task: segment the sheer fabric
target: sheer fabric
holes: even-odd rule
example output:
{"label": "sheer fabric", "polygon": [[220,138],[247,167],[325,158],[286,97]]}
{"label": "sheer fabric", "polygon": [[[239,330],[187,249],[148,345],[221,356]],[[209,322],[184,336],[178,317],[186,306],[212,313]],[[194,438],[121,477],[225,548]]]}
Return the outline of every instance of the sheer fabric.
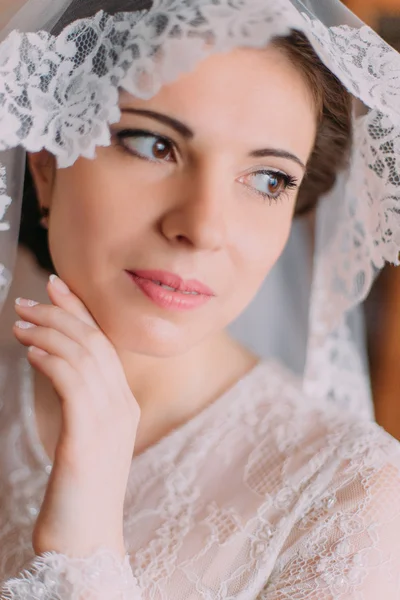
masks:
{"label": "sheer fabric", "polygon": [[[91,0],[73,3],[69,0],[52,0],[47,12],[48,0],[30,0],[10,23],[11,30],[17,26],[34,32],[26,35],[13,31],[2,43],[0,65],[0,153],[0,201],[0,227],[2,234],[0,277],[0,305],[4,300],[11,281],[19,219],[18,206],[19,193],[6,162],[14,163],[16,147],[32,152],[45,148],[54,154],[60,167],[72,165],[79,156],[94,158],[97,147],[110,144],[109,125],[119,120],[118,89],[122,88],[142,99],[150,98],[166,83],[173,81],[211,53],[228,51],[239,46],[263,49],[275,35],[285,35],[293,28],[304,32],[320,58],[356,98],[364,104],[366,115],[354,119],[355,141],[349,169],[342,174],[331,194],[319,207],[304,382],[305,392],[317,398],[329,398],[346,409],[363,412],[370,403],[369,377],[344,315],[367,296],[376,271],[387,261],[397,264],[399,253],[399,142],[400,136],[399,85],[400,57],[377,34],[357,20],[338,1],[262,0],[185,0],[155,1],[149,11],[140,10],[146,3],[132,1],[132,11],[109,16],[104,12],[93,13],[104,4]],[[90,17],[71,23],[81,3]],[[69,16],[61,7],[67,8],[72,7]],[[122,9],[130,2],[123,0]]]}
{"label": "sheer fabric", "polygon": [[32,396],[32,372],[25,358],[9,353],[1,356],[0,435],[0,575],[2,600],[140,600],[236,599],[281,600],[377,600],[398,600],[400,593],[400,446],[376,425],[367,421],[360,423],[338,413],[334,407],[322,407],[302,397],[299,382],[276,363],[263,361],[234,387],[191,420],[133,459],[125,503],[124,531],[127,555],[124,563],[102,547],[90,557],[70,558],[50,552],[35,558],[31,543],[32,531],[52,468],[37,435]]}
{"label": "sheer fabric", "polygon": [[[398,261],[399,235],[399,87],[400,57],[366,26],[351,30],[342,19],[335,30],[304,12],[300,1],[188,0],[155,1],[152,12],[111,16],[102,13],[70,27],[56,38],[49,34],[70,0],[33,0],[15,17],[36,33],[24,35],[13,32],[2,45],[0,55],[0,222],[8,260],[0,274],[0,291],[4,297],[12,272],[12,254],[18,229],[21,179],[12,173],[17,148],[35,152],[44,147],[56,154],[59,166],[70,166],[79,156],[94,157],[96,146],[110,143],[108,126],[119,119],[117,88],[122,87],[143,98],[151,97],[164,84],[190,69],[210,51],[226,51],[239,45],[263,48],[275,34],[285,34],[293,27],[305,31],[320,57],[370,112],[354,121],[356,139],[350,172],[340,178],[331,198],[320,205],[305,388],[316,400],[305,400],[301,382],[275,362],[262,362],[253,372],[202,413],[133,460],[126,496],[124,527],[127,555],[123,563],[103,547],[91,556],[75,558],[49,553],[35,558],[31,542],[34,524],[40,509],[51,468],[36,434],[29,366],[26,361],[10,354],[0,356],[0,575],[2,600],[74,600],[170,599],[359,600],[398,600],[400,593],[400,446],[373,423],[358,420],[368,394],[368,381],[344,319],[346,311],[366,296],[375,271],[386,260]],[[356,418],[340,412],[338,406],[353,410]],[[324,402],[327,397],[337,402],[336,408]],[[320,0],[320,10],[333,3]]]}

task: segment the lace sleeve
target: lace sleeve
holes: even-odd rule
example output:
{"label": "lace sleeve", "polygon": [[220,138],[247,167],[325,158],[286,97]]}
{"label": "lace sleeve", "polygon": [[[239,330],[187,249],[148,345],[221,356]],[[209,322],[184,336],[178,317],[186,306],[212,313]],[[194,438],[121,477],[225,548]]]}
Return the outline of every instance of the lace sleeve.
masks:
{"label": "lace sleeve", "polygon": [[335,480],[328,492],[296,525],[280,559],[258,600],[376,600],[381,597],[387,600],[400,600],[400,454],[398,444],[387,436],[388,443],[376,448],[376,443],[369,447],[370,440],[366,439],[356,459],[351,459],[351,447],[357,450],[357,441],[347,446],[349,456],[346,460],[346,450],[342,449],[344,459],[340,471],[335,474]]}
{"label": "lace sleeve", "polygon": [[123,563],[114,555],[102,548],[89,558],[81,559],[72,559],[60,554],[49,552],[36,557],[27,569],[22,572],[19,577],[11,579],[0,585],[0,600],[141,600],[141,593],[132,572],[128,554]]}

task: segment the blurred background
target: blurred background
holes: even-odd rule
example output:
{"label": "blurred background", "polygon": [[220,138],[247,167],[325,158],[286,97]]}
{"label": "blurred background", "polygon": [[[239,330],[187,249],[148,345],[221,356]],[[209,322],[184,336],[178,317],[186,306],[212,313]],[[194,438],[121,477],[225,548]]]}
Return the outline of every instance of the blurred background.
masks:
{"label": "blurred background", "polygon": [[[308,295],[301,283],[307,280],[307,274],[295,272],[287,268],[294,256],[299,257],[299,239],[301,263],[305,265],[312,262],[312,225],[303,220],[294,225],[294,243],[290,242],[281,262],[282,267],[273,270],[257,300],[259,309],[271,314],[267,335],[259,330],[258,323],[245,315],[234,328],[236,335],[244,341],[249,335],[255,342],[253,348],[263,354],[276,353],[297,370],[301,369],[302,348],[306,334],[299,325],[299,311],[306,312],[308,304]],[[377,421],[396,438],[400,440],[400,268],[386,267],[378,278],[364,308],[366,336],[366,359],[369,363],[371,375],[374,405]],[[49,303],[45,289],[48,273],[38,267],[30,251],[21,246],[17,261],[14,280],[7,304],[0,318],[0,345],[15,345],[11,330],[15,317],[13,301],[18,296],[30,297],[40,302]],[[400,0],[346,0],[346,4],[364,21],[378,31],[389,43],[400,51]],[[275,318],[276,307],[281,305],[283,300],[287,304],[286,334],[282,332],[282,321]],[[22,0],[3,0],[11,12],[15,12]],[[302,314],[302,322],[306,323],[306,314]],[[360,331],[360,326],[356,322],[355,331]]]}

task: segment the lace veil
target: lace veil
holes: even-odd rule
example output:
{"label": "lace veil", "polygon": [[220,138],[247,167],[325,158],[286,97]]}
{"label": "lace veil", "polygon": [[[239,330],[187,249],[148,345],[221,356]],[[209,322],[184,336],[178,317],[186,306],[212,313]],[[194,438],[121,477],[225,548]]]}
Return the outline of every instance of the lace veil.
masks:
{"label": "lace veil", "polygon": [[[319,202],[316,220],[316,234],[304,387],[308,394],[332,400],[365,416],[369,415],[369,385],[362,361],[348,326],[348,312],[366,297],[376,272],[387,260],[398,265],[400,238],[399,210],[400,194],[400,55],[336,0],[153,0],[87,0],[26,0],[22,7],[18,3],[4,16],[0,36],[0,304],[4,301],[10,284],[17,244],[26,151],[37,151],[45,147],[56,156],[60,168],[71,165],[80,156],[94,158],[96,145],[108,145],[110,141],[108,125],[119,121],[117,88],[122,87],[137,97],[150,98],[165,82],[172,81],[207,55],[239,46],[262,48],[276,35],[284,35],[294,28],[306,34],[320,58],[354,96],[354,144],[349,168],[338,176],[335,188]],[[75,19],[77,5],[79,9],[79,21]]]}

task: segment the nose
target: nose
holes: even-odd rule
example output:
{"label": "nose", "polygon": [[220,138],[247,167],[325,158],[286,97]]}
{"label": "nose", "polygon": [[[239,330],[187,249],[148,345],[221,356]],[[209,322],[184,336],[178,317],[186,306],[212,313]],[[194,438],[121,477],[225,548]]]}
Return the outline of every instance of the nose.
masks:
{"label": "nose", "polygon": [[227,196],[229,192],[218,174],[210,172],[192,173],[177,185],[174,191],[174,198],[168,210],[163,216],[161,223],[161,229],[164,236],[172,243],[183,244],[194,249],[213,251],[219,251],[226,242],[227,228]]}

